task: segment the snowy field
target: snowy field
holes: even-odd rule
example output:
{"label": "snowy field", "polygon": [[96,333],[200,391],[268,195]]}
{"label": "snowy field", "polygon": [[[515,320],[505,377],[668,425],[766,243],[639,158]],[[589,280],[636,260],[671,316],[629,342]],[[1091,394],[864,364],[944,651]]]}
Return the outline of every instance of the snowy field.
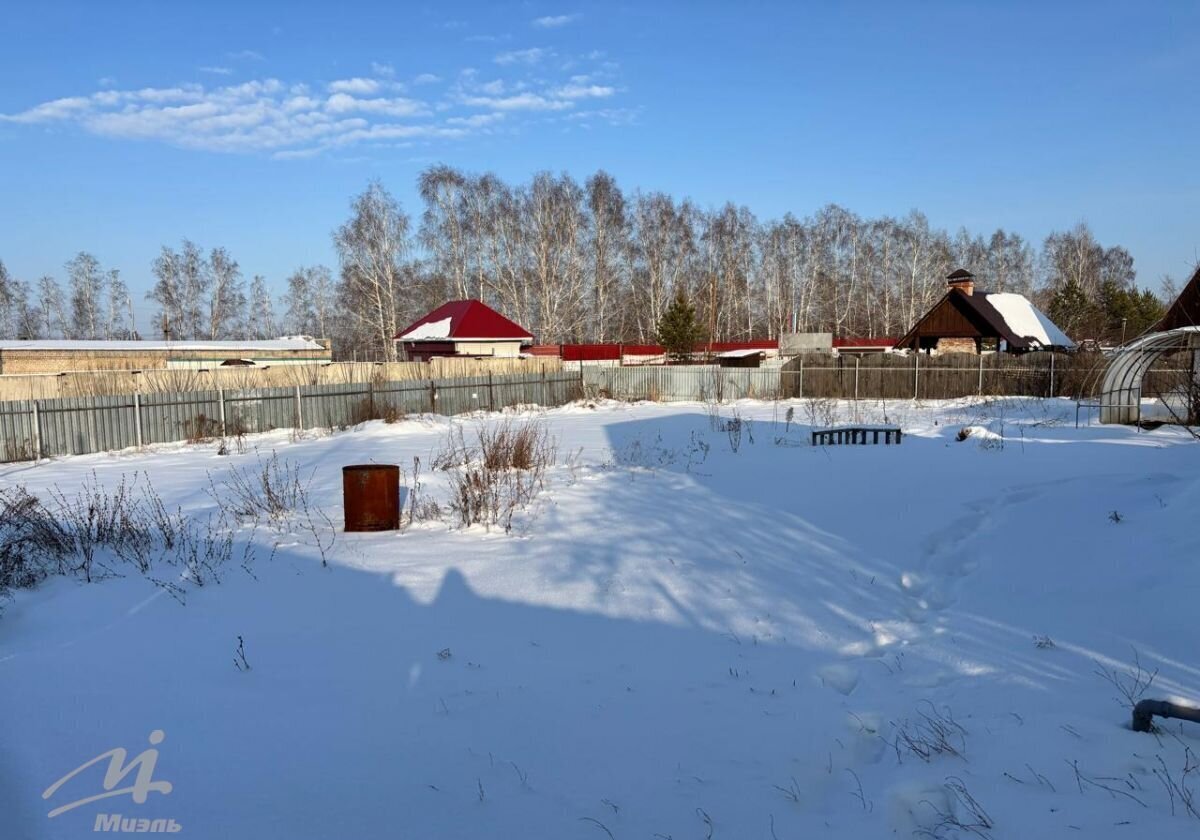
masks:
{"label": "snowy field", "polygon": [[[749,402],[722,407],[719,420],[703,404],[597,404],[507,416],[543,422],[558,440],[558,460],[536,502],[516,515],[512,530],[456,527],[450,513],[389,534],[338,534],[324,564],[313,534],[256,532],[264,552],[245,569],[231,563],[217,583],[172,594],[136,574],[89,584],[57,577],[4,603],[0,615],[0,838],[92,837],[97,813],[176,821],[182,836],[205,838],[630,838],[1197,837],[1200,819],[1188,813],[1186,790],[1200,794],[1200,726],[1168,721],[1157,734],[1132,733],[1123,691],[1135,656],[1154,679],[1146,697],[1199,699],[1200,445],[1182,429],[1074,428],[1074,402],[1008,400],[864,407],[860,420],[903,425],[902,446],[809,447],[809,424],[832,420],[833,405]],[[411,420],[295,441],[280,433],[250,439],[248,451],[221,456],[213,444],[4,467],[0,485],[73,491],[92,476],[105,486],[145,473],[167,505],[203,518],[217,507],[210,488],[271,449],[312,476],[312,497],[341,529],[341,466],[361,462],[424,463],[422,496],[447,506],[448,479],[427,466],[454,424],[470,439],[491,417]],[[172,784],[138,804],[126,794],[47,816],[56,806],[102,792],[103,764],[84,771],[43,800],[42,792],[74,768],[118,746],[138,755],[155,729],[164,732],[152,778]],[[234,664],[239,635],[249,671]],[[750,423],[726,432],[735,411]]]}

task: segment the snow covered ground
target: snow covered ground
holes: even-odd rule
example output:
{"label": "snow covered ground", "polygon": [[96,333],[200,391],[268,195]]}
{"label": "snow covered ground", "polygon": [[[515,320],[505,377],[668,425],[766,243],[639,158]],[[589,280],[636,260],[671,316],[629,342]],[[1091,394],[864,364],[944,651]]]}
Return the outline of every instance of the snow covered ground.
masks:
{"label": "snow covered ground", "polygon": [[[546,489],[509,534],[424,521],[398,534],[339,534],[325,568],[311,537],[286,535],[272,558],[225,570],[220,585],[188,589],[184,605],[138,575],[88,585],[60,578],[19,594],[0,613],[0,837],[91,837],[98,813],[175,821],[181,836],[229,838],[621,838],[1197,837],[1200,820],[1188,814],[1181,791],[1200,787],[1185,762],[1200,751],[1200,726],[1168,723],[1157,736],[1130,731],[1128,706],[1102,669],[1125,673],[1135,658],[1156,677],[1147,697],[1200,699],[1196,612],[1200,597],[1200,446],[1182,429],[1074,428],[1074,403],[1008,400],[863,407],[859,420],[903,425],[903,445],[814,448],[807,444],[809,423],[834,420],[829,404],[743,402],[720,410],[750,420],[737,439],[697,404],[578,405],[520,417],[544,421],[558,438],[560,458]],[[105,486],[143,470],[168,504],[203,516],[217,505],[206,489],[255,453],[218,455],[215,446],[182,446],[5,468],[0,483],[72,489],[92,474]],[[340,526],[342,464],[426,462],[455,422],[471,434],[483,418],[419,419],[296,441],[275,433],[250,442],[313,473],[313,496]],[[96,801],[49,819],[51,808],[101,792],[104,766],[91,766],[43,800],[47,787],[90,759],[118,746],[138,755],[155,729],[164,733],[152,779],[172,784],[139,804],[126,795]],[[446,478],[426,468],[424,494],[445,501]],[[233,664],[240,635],[250,671]]]}

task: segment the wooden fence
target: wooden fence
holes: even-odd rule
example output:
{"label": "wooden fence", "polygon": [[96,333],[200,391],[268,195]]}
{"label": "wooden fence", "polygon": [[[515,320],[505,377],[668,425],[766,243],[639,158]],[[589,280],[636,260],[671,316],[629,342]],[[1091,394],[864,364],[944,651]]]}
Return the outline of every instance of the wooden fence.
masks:
{"label": "wooden fence", "polygon": [[0,376],[0,401],[54,399],[59,398],[184,392],[219,389],[226,391],[259,388],[377,383],[495,375],[555,373],[562,370],[562,361],[556,358],[502,359],[436,358],[428,362],[371,363],[363,362],[276,365],[264,368],[220,367],[207,370],[183,369],[160,369],[137,371],[82,371],[73,373],[9,375]]}

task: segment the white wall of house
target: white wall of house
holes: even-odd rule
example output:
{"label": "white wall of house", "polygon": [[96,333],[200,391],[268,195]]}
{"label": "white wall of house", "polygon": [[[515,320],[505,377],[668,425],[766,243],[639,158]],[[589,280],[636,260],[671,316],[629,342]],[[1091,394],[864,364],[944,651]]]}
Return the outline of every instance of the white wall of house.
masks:
{"label": "white wall of house", "polygon": [[489,356],[501,358],[514,358],[519,356],[521,341],[477,341],[471,342],[455,341],[457,355],[482,356]]}

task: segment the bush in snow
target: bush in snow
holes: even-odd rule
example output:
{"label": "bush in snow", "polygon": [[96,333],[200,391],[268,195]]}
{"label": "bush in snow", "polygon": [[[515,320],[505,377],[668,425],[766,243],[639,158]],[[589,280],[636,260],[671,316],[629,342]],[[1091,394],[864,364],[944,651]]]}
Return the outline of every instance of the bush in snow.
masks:
{"label": "bush in snow", "polygon": [[449,506],[464,527],[476,524],[501,525],[508,531],[516,511],[526,505],[544,488],[545,471],[556,463],[558,443],[540,423],[532,422],[517,426],[506,420],[499,426],[479,428],[476,445],[467,444],[460,427],[450,433],[444,446],[433,458],[434,467],[450,472],[451,498]]}
{"label": "bush in snow", "polygon": [[[168,510],[150,483],[135,473],[130,480],[124,476],[111,491],[91,478],[72,495],[56,488],[39,497],[20,485],[0,492],[0,595],[8,595],[12,589],[30,587],[50,576],[76,577],[86,582],[124,574],[128,569],[144,575],[179,599],[183,594],[182,584],[201,586],[218,578],[221,568],[235,557],[234,530],[224,511],[203,519]],[[246,568],[255,554],[249,538],[237,555]],[[162,566],[176,570],[173,580],[159,579],[153,576]]]}

